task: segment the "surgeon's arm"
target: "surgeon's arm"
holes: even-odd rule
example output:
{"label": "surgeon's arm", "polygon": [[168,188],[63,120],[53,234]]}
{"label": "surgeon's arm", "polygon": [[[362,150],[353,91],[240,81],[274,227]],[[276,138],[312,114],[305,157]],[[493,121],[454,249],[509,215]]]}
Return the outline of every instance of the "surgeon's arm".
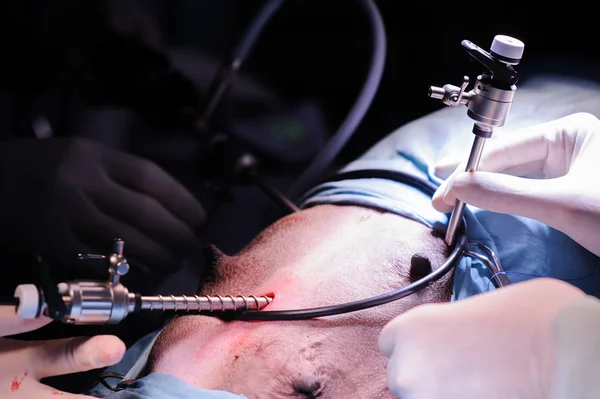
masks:
{"label": "surgeon's arm", "polygon": [[600,370],[600,300],[590,296],[585,296],[572,302],[557,314],[554,324],[556,337],[556,373],[554,394],[551,399],[580,399],[600,396],[600,378],[598,378],[598,370]]}

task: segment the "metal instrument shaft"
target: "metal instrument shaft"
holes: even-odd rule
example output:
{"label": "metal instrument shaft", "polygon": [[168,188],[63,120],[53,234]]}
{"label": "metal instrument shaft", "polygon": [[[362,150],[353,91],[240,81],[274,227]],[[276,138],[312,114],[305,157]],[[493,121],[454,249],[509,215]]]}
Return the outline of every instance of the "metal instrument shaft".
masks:
{"label": "metal instrument shaft", "polygon": [[[447,245],[452,246],[455,241],[458,228],[463,217],[466,204],[458,199],[451,215],[445,237],[445,241]],[[467,163],[465,170],[465,172],[469,172],[476,171],[479,165],[485,142],[485,138],[476,134]]]}
{"label": "metal instrument shaft", "polygon": [[[199,311],[219,312],[245,310],[261,310],[272,302],[273,298],[266,296],[233,296],[229,295],[225,296],[201,296],[195,295],[191,296],[181,295],[177,296],[173,295],[164,296],[159,295],[155,296],[141,296],[138,302],[140,305],[140,310],[161,311],[192,312]],[[130,307],[135,305],[136,302],[135,295],[130,293]]]}

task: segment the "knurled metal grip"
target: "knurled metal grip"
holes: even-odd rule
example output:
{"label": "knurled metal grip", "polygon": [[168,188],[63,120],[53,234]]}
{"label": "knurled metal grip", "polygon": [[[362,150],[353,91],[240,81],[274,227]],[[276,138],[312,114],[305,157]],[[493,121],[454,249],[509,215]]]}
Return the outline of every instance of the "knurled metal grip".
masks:
{"label": "knurled metal grip", "polygon": [[116,324],[123,320],[133,309],[129,308],[136,306],[130,299],[128,290],[120,282],[120,277],[126,274],[129,270],[129,265],[124,255],[124,241],[117,237],[114,241],[113,253],[107,256],[99,254],[79,254],[78,259],[83,260],[100,260],[109,262],[109,276],[108,281],[75,281],[59,284],[58,289],[68,310],[64,318],[64,323],[79,324]]}
{"label": "knurled metal grip", "polygon": [[130,299],[129,293],[126,287],[121,284],[113,284],[109,282],[74,281],[59,285],[59,292],[62,296],[68,311],[66,316],[64,322],[74,324],[116,324],[126,318],[128,314],[132,312],[135,305]]}

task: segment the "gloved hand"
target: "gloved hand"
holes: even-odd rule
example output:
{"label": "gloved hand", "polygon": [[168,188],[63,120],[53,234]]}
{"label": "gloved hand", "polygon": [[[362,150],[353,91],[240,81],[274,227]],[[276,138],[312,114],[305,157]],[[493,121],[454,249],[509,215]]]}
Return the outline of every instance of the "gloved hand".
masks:
{"label": "gloved hand", "polygon": [[[109,253],[114,238],[122,238],[126,244],[126,256],[147,266],[164,270],[172,268],[181,257],[202,251],[193,229],[203,223],[205,216],[202,207],[188,191],[158,166],[148,161],[86,140],[54,138],[46,140],[18,140],[0,144],[0,229],[2,244],[37,253],[72,266],[78,253]],[[98,273],[106,278],[106,265],[99,265]]]}
{"label": "gloved hand", "polygon": [[[25,341],[0,338],[0,397],[19,399],[69,398],[74,399],[92,398],[90,396],[74,395],[56,390],[39,382],[42,378],[86,371],[109,366],[118,363],[125,353],[125,345],[116,336],[94,336],[90,338],[73,338],[54,340],[29,342]],[[0,306],[0,337],[22,333],[34,330],[48,324],[51,320],[44,317],[32,320],[23,320],[15,315],[14,307]]]}
{"label": "gloved hand", "polygon": [[423,305],[412,309],[389,322],[382,331],[379,341],[380,351],[390,359],[387,368],[387,380],[392,393],[402,399],[500,399],[513,398],[544,399],[551,398],[556,369],[555,354],[554,321],[560,311],[573,301],[586,295],[578,289],[559,280],[545,279],[535,279],[452,303]]}
{"label": "gloved hand", "polygon": [[450,212],[458,199],[473,206],[495,212],[514,214],[537,220],[564,233],[593,253],[600,256],[600,241],[598,237],[600,230],[600,186],[597,174],[600,169],[600,122],[595,116],[585,113],[577,113],[551,122],[545,123],[506,135],[500,134],[486,142],[478,171],[471,173],[464,172],[466,162],[458,166],[460,161],[449,159],[440,161],[436,168],[436,175],[443,178],[454,172],[438,189],[433,198],[433,206],[440,212]]}

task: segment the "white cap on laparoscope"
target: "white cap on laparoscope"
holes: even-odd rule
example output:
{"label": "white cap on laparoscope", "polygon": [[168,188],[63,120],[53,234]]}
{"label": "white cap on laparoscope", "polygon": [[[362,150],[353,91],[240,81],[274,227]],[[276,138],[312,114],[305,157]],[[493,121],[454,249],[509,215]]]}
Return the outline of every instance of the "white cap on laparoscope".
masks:
{"label": "white cap on laparoscope", "polygon": [[510,36],[502,35],[495,36],[490,48],[491,52],[501,60],[511,64],[516,63],[518,64],[523,54],[525,46],[523,42]]}
{"label": "white cap on laparoscope", "polygon": [[24,319],[33,319],[39,316],[40,302],[40,294],[36,286],[32,284],[25,284],[17,286],[15,290],[14,297],[19,299],[19,303],[16,312],[18,316]]}

